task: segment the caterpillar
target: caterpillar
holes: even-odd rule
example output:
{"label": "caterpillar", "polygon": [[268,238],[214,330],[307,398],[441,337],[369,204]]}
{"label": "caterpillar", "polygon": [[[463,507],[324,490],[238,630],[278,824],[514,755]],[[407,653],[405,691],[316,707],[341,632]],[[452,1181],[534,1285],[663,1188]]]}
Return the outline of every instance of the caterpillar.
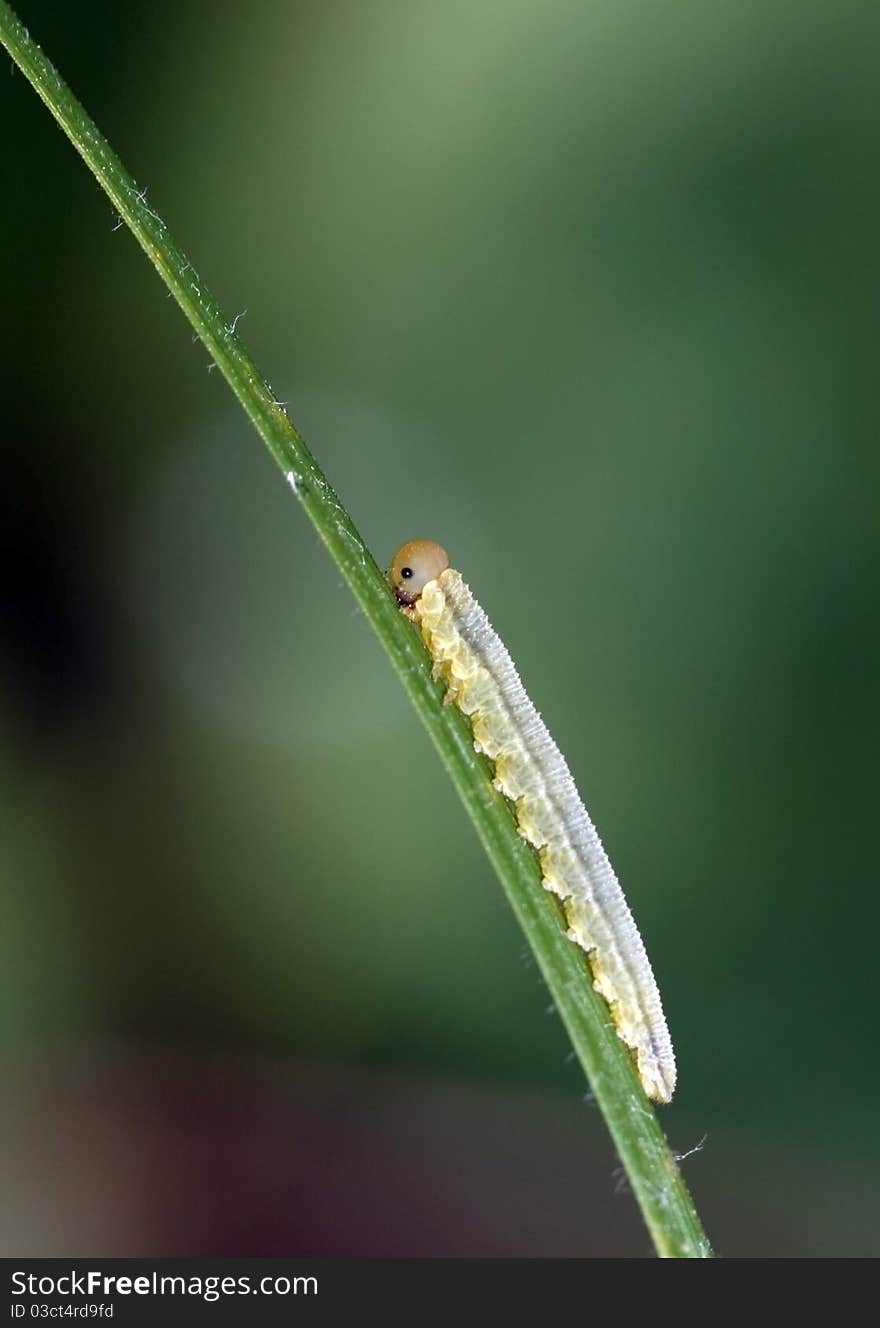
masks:
{"label": "caterpillar", "polygon": [[439,544],[417,539],[402,545],[392,560],[387,576],[402,611],[417,625],[433,662],[435,677],[445,680],[448,701],[455,704],[471,722],[475,748],[494,764],[494,785],[512,804],[519,832],[537,851],[544,887],[561,899],[568,937],[587,954],[594,989],[604,997],[619,1037],[629,1049],[646,1096],[662,1104],[671,1100],[676,1080],[675,1059],[657,985],[643,943],[618,880],[563,757],[526,692],[508,652],[460,574],[449,566],[449,557]]}

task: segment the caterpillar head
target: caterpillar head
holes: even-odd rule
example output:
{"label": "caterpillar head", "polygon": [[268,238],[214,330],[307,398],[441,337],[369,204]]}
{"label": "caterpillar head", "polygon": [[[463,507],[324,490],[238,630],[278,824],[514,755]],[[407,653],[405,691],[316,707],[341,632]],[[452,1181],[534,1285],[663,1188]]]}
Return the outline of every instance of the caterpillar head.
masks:
{"label": "caterpillar head", "polygon": [[392,560],[388,573],[389,582],[400,604],[405,606],[412,605],[419,597],[425,585],[439,576],[449,565],[449,559],[446,552],[439,544],[424,540],[414,540],[406,543],[399,549]]}

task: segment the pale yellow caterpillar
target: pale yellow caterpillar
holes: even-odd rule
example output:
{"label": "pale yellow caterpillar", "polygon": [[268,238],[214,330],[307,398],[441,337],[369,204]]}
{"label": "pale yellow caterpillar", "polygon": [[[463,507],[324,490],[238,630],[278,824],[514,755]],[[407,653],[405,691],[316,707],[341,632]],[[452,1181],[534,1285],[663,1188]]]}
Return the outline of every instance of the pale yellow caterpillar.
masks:
{"label": "pale yellow caterpillar", "polygon": [[458,572],[450,568],[447,553],[430,541],[410,541],[397,552],[389,570],[389,580],[404,612],[417,624],[434,663],[435,674],[447,683],[447,697],[471,720],[475,748],[494,762],[495,786],[512,802],[519,831],[538,852],[544,886],[561,899],[570,938],[587,953],[594,987],[608,1003],[616,1031],[631,1052],[646,1095],[659,1102],[670,1102],[676,1081],[675,1060],[656,982],[641,938],[618,881],[564,759],[526,693],[509,654]]}

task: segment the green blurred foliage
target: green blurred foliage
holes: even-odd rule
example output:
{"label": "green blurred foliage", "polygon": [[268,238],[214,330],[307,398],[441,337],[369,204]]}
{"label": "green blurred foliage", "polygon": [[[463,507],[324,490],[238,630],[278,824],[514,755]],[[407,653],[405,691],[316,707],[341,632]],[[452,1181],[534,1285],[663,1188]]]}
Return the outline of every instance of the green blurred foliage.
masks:
{"label": "green blurred foliage", "polygon": [[[417,534],[442,540],[495,623],[571,764],[631,900],[657,970],[681,1067],[669,1129],[734,1135],[772,1153],[876,1161],[875,938],[880,918],[874,874],[877,659],[876,381],[880,112],[876,83],[876,6],[458,2],[318,0],[300,4],[52,5],[18,6],[222,301],[303,431],[378,558]],[[279,477],[155,276],[18,75],[0,81],[4,173],[2,351],[10,613],[1,690],[4,1033],[14,1047],[73,1037],[155,1038],[581,1091],[561,1030],[467,822],[370,634]]]}

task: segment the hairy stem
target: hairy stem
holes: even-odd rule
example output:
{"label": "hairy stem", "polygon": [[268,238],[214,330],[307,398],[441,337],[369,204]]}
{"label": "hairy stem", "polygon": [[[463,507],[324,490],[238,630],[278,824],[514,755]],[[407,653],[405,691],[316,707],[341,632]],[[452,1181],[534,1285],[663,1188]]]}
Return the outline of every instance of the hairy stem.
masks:
{"label": "hairy stem", "polygon": [[542,889],[536,859],[518,835],[507,802],[492,788],[484,762],[475,754],[468,724],[454,708],[442,706],[427,654],[411,624],[402,617],[378,567],[316,461],[200,277],[140,188],[6,2],[0,0],[0,40],[91,170],[189,320],[285,476],[377,634],[434,743],[472,819],[537,960],[603,1114],[659,1255],[667,1257],[710,1257],[711,1248],[657,1118],[636,1077],[627,1050],[614,1031],[606,1004],[593,990],[582,953],[565,937],[556,901]]}

